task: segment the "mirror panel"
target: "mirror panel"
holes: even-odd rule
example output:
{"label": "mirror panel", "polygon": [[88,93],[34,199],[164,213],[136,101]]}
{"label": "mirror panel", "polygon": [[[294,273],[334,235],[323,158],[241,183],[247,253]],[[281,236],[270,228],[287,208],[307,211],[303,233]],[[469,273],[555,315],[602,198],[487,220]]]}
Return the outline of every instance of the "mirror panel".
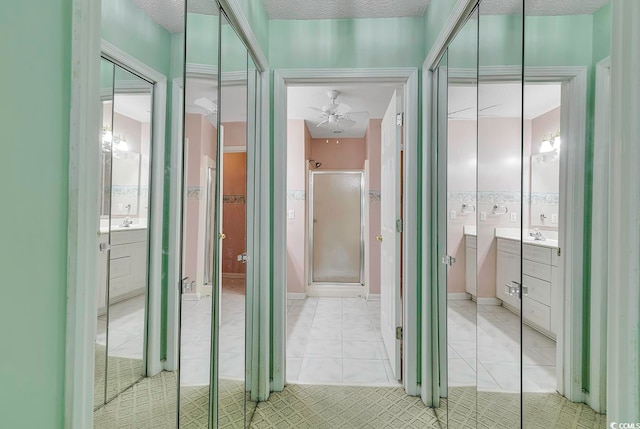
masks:
{"label": "mirror panel", "polygon": [[217,242],[216,213],[219,209],[216,193],[218,159],[218,134],[219,18],[219,11],[215,2],[205,6],[187,2],[185,56],[186,60],[184,80],[183,165],[182,246],[180,318],[179,389],[178,413],[179,427],[207,428],[216,426],[211,424],[215,407],[211,393],[214,361],[216,350],[212,335],[213,315],[215,306],[214,295],[218,282],[214,274],[214,261],[218,259]]}
{"label": "mirror panel", "polygon": [[523,216],[522,192],[523,178],[523,136],[530,132],[523,124],[522,115],[523,1],[503,2],[488,0],[479,4],[478,39],[478,106],[477,189],[478,193],[477,246],[477,415],[478,427],[519,427],[521,420],[521,325],[520,321],[521,303],[518,286],[522,283],[521,247]]}
{"label": "mirror panel", "polygon": [[[524,223],[522,257],[523,281],[527,294],[522,301],[522,410],[524,427],[557,427],[570,415],[580,414],[580,424],[586,427],[607,427],[605,416],[594,411],[606,412],[606,347],[602,346],[601,328],[606,325],[606,310],[600,312],[602,320],[591,316],[592,308],[602,308],[598,301],[605,300],[607,295],[592,297],[588,288],[580,300],[575,300],[575,283],[582,282],[582,272],[590,271],[591,248],[586,233],[584,245],[577,245],[575,240],[582,236],[584,227],[579,221],[589,222],[590,215],[583,215],[585,209],[580,207],[573,213],[569,211],[569,204],[577,199],[575,194],[584,189],[586,208],[590,202],[591,177],[590,160],[592,149],[602,142],[596,142],[597,130],[593,120],[597,109],[607,109],[606,102],[598,102],[594,86],[585,82],[581,88],[575,70],[592,70],[610,55],[611,15],[611,2],[607,0],[588,2],[558,1],[554,8],[542,7],[539,0],[525,1],[524,92],[523,107],[525,128],[531,129],[524,142],[526,166],[524,177],[524,202],[530,215],[528,221]],[[575,343],[563,333],[573,317],[567,313],[572,309],[582,313],[582,332],[574,333],[583,349],[570,359],[566,355],[570,343]],[[580,263],[581,259],[586,269],[570,265]],[[591,363],[592,355],[598,357],[598,363]],[[593,162],[595,166],[602,157],[595,156]],[[603,226],[596,223],[592,226],[600,231]],[[578,281],[573,272],[577,269],[580,273]],[[559,70],[574,69],[562,75]],[[591,347],[592,341],[599,345],[595,350]],[[562,348],[563,334],[567,345]]]}
{"label": "mirror panel", "polygon": [[113,94],[114,64],[107,60],[101,58],[100,67],[100,103],[102,107],[100,144],[100,186],[102,198],[102,204],[100,226],[98,233],[100,249],[97,254],[99,271],[96,292],[96,303],[98,319],[95,346],[94,395],[94,410],[105,404],[107,340],[107,292],[109,259],[107,246],[110,242],[109,235],[110,230],[107,226],[111,224],[110,220],[111,172],[110,128],[113,121]]}
{"label": "mirror panel", "polygon": [[110,241],[107,324],[107,360],[106,401],[111,400],[146,375],[146,318],[148,279],[148,233],[149,181],[151,153],[151,135],[153,86],[148,82],[116,65],[115,68],[112,134],[110,143],[111,155],[111,185],[109,233]]}
{"label": "mirror panel", "polygon": [[221,22],[220,112],[219,145],[223,152],[221,159],[217,192],[222,203],[219,221],[224,239],[220,241],[221,253],[217,270],[220,281],[218,290],[219,308],[217,336],[218,348],[217,373],[218,415],[217,424],[221,427],[242,427],[245,423],[246,323],[246,262],[245,258],[247,247],[247,171],[248,51],[223,14]]}
{"label": "mirror panel", "polygon": [[[476,407],[468,405],[476,403],[476,394],[478,371],[476,360],[476,302],[477,298],[476,275],[476,225],[477,127],[477,90],[478,13],[476,8],[448,47],[447,130],[446,145],[438,161],[446,164],[446,242],[446,255],[453,258],[445,268],[447,272],[447,303],[448,427],[476,427]],[[482,376],[484,370],[480,368]]]}

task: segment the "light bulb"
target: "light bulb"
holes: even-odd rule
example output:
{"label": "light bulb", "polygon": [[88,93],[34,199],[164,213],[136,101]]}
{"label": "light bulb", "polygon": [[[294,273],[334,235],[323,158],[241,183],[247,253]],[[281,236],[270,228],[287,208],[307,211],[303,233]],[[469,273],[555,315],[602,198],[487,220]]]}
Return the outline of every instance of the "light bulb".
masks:
{"label": "light bulb", "polygon": [[546,139],[542,141],[540,149],[540,153],[544,153],[553,151],[553,147],[551,142],[550,140],[545,138]]}

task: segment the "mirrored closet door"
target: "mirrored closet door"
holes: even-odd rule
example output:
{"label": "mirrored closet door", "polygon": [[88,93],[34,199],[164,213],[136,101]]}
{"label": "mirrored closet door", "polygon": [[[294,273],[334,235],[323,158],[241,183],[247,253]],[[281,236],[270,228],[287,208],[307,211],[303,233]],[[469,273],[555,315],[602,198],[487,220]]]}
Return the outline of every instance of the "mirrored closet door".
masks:
{"label": "mirrored closet door", "polygon": [[104,57],[101,61],[101,84],[102,130],[100,138],[100,161],[101,207],[98,262],[99,271],[97,293],[98,325],[96,341],[96,365],[94,385],[94,408],[104,405],[146,376],[148,275],[150,184],[152,141],[152,116],[153,84]]}

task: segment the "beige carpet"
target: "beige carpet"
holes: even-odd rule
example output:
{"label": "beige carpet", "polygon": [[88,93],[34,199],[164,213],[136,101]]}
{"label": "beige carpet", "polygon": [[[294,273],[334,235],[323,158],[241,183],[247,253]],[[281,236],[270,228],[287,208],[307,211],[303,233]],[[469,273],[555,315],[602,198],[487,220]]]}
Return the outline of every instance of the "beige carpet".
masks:
{"label": "beige carpet", "polygon": [[[112,399],[142,378],[143,368],[143,364],[141,359],[126,358],[120,357],[108,356],[107,378],[108,382],[107,389],[107,401]],[[105,404],[105,371],[106,355],[105,357],[106,346],[95,343],[95,350],[94,392],[94,409]]]}
{"label": "beige carpet", "polygon": [[[145,378],[121,394],[111,402],[94,412],[94,429],[176,429],[176,374],[172,372],[163,372],[154,377]],[[245,428],[245,407],[242,381],[219,380],[219,429]],[[209,404],[209,386],[200,386],[186,387],[182,386],[181,394],[180,427],[186,429],[207,429]],[[246,415],[251,416],[255,404],[249,403]]]}

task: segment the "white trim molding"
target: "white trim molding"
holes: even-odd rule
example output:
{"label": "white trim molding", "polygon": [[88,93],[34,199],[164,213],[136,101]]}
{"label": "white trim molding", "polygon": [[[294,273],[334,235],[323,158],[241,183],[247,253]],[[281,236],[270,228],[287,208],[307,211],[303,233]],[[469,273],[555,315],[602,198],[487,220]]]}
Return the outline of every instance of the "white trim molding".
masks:
{"label": "white trim molding", "polygon": [[617,0],[612,2],[611,99],[611,124],[609,233],[608,314],[608,329],[607,422],[640,422],[640,286],[640,182],[638,178],[638,167],[640,163],[640,89],[640,56],[634,43],[640,36],[640,3],[635,0]]}
{"label": "white trim molding", "polygon": [[290,300],[304,300],[307,298],[307,294],[305,293],[294,293],[288,292],[287,295],[287,299]]}
{"label": "white trim molding", "polygon": [[591,243],[591,307],[590,330],[591,334],[590,347],[590,383],[587,403],[596,411],[600,413],[606,413],[607,337],[607,300],[609,256],[608,241],[608,229],[602,226],[609,224],[609,210],[610,206],[609,193],[610,158],[610,119],[611,99],[610,58],[606,58],[596,65],[595,107],[594,126],[593,181]]}
{"label": "white trim molding", "polygon": [[273,220],[273,294],[272,319],[274,336],[273,341],[273,368],[271,390],[280,391],[285,385],[286,301],[286,206],[287,113],[286,108],[287,86],[324,83],[387,82],[404,86],[403,98],[405,117],[404,137],[405,187],[406,197],[404,203],[404,252],[403,277],[404,281],[403,302],[404,307],[403,376],[405,390],[411,395],[419,395],[419,382],[417,378],[417,363],[419,340],[417,318],[418,287],[417,270],[419,186],[417,182],[418,172],[418,70],[414,68],[384,68],[378,69],[302,69],[274,71],[273,142]]}
{"label": "white trim molding", "polygon": [[69,222],[68,227],[66,357],[65,376],[64,429],[83,429],[93,427],[94,361],[95,348],[94,341],[97,327],[96,288],[86,286],[98,284],[96,252],[98,248],[99,209],[99,181],[95,172],[99,170],[99,148],[97,144],[86,144],[98,140],[101,126],[100,88],[100,35],[101,1],[74,0],[72,18],[72,53],[69,159]]}

